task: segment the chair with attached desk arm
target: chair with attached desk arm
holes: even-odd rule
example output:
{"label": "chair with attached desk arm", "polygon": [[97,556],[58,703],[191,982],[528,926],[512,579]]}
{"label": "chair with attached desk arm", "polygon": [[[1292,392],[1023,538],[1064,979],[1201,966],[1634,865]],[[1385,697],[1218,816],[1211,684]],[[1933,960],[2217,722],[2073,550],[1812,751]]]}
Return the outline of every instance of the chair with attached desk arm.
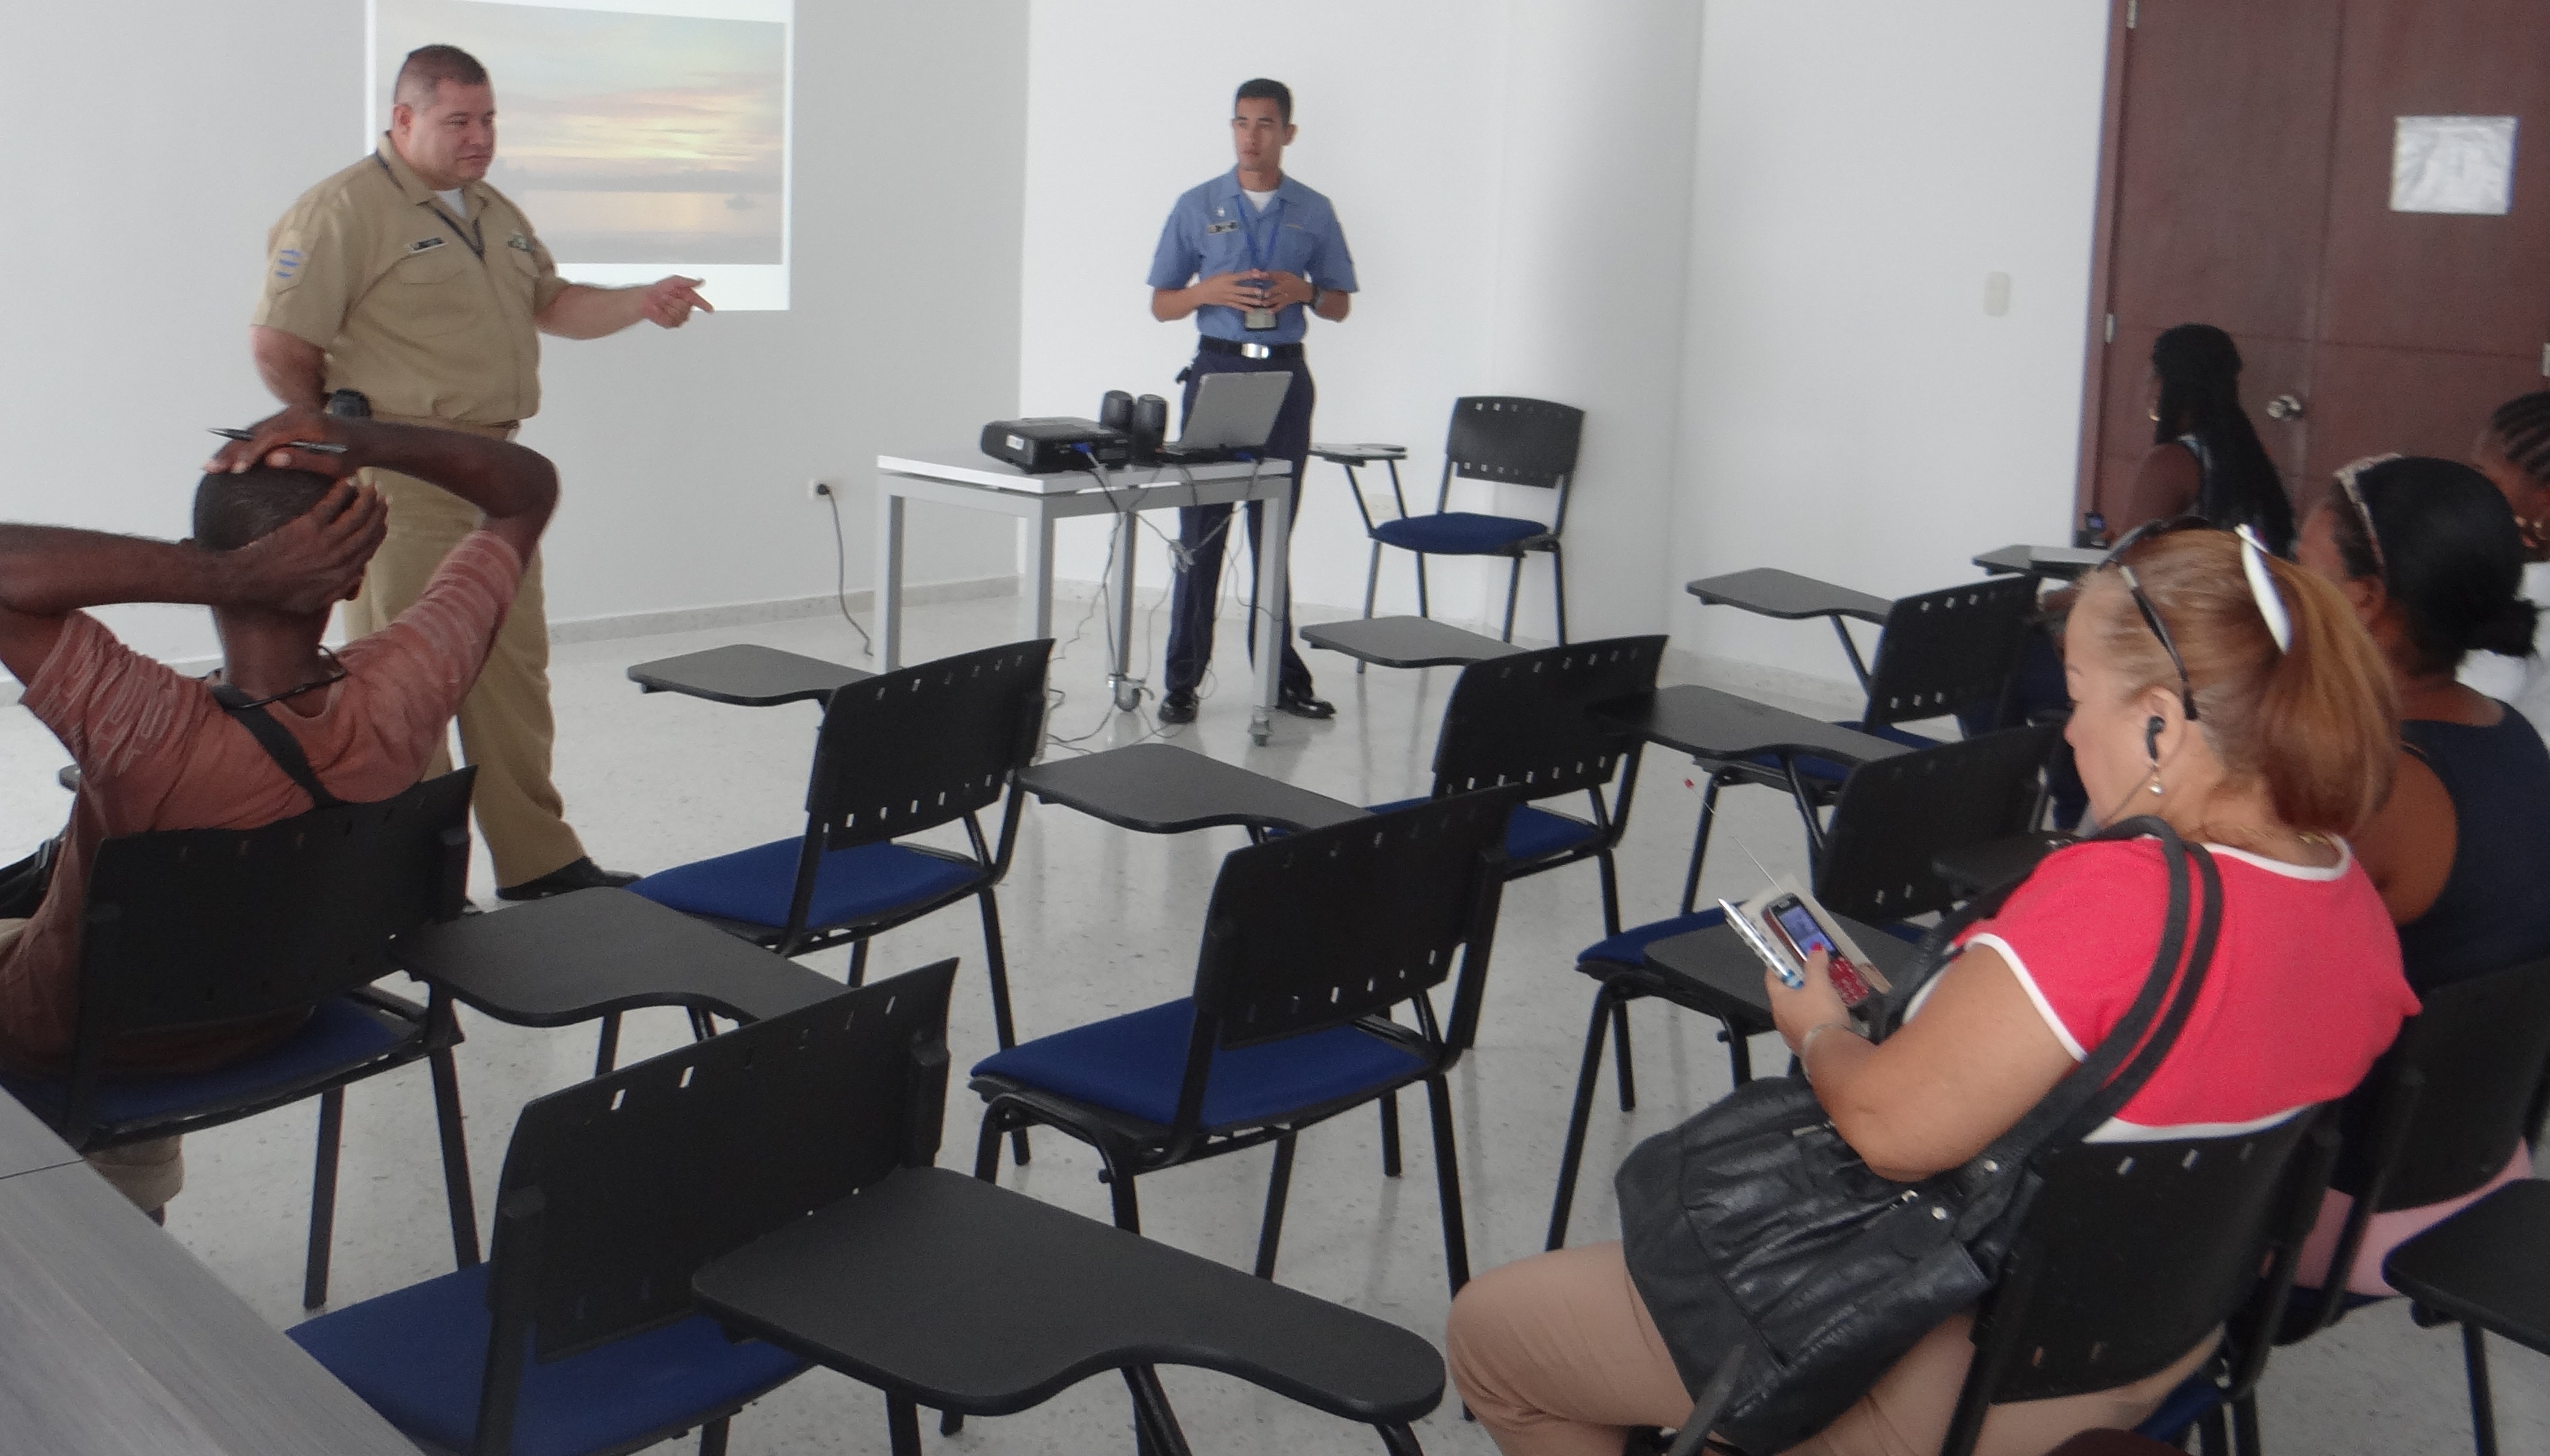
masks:
{"label": "chair with attached desk arm", "polygon": [[[2471,1198],[2505,1171],[2525,1139],[2531,1096],[2550,1057],[2550,962],[2536,962],[2438,987],[2422,996],[2420,1014],[2405,1022],[2393,1046],[2346,1109],[2349,1151],[2341,1155],[2340,1183],[2357,1185],[2320,1289],[2298,1289],[2278,1336],[2281,1344],[2307,1338],[2378,1297],[2352,1293],[2346,1288],[2371,1218],[2378,1213]],[[2465,1353],[2475,1423],[2483,1454],[2494,1449],[2482,1324],[2465,1323]],[[2244,1403],[2243,1421],[2254,1429],[2257,1416]]]}
{"label": "chair with attached desk arm", "polygon": [[[1372,621],[1383,546],[1409,550],[1416,555],[1421,619],[1430,619],[1426,555],[1507,556],[1512,562],[1501,640],[1511,643],[1522,562],[1532,552],[1547,552],[1553,565],[1553,598],[1558,641],[1567,642],[1561,537],[1578,457],[1584,414],[1574,407],[1521,397],[1463,397],[1454,402],[1435,507],[1431,514],[1412,515],[1401,487],[1396,457],[1361,451],[1332,450],[1324,453],[1344,468],[1372,544],[1362,620]],[[1454,477],[1555,490],[1552,522],[1449,510],[1449,490]],[[1378,457],[1388,464],[1397,518],[1376,521],[1353,465]],[[1361,656],[1347,639],[1322,643]]]}
{"label": "chair with attached desk arm", "polygon": [[725,1452],[729,1419],[743,1406],[807,1369],[801,1357],[766,1343],[732,1340],[693,1305],[692,1277],[703,1265],[868,1184],[936,1146],[936,1130],[877,1115],[905,1104],[916,1084],[943,1088],[945,1011],[956,962],[948,960],[669,1052],[535,1100],[522,1109],[504,1164],[490,1262],[395,1291],[294,1326],[287,1334],[411,1438],[465,1456],[590,1456],[637,1451],[697,1426],[702,1456]]}
{"label": "chair with attached desk arm", "polygon": [[[2013,729],[1860,764],[1846,780],[1834,810],[1828,845],[1813,886],[1818,902],[1834,914],[1889,930],[1900,939],[1918,938],[1909,919],[1947,908],[1962,897],[1932,867],[1941,850],[2005,837],[2034,816],[2038,773],[2054,734],[2049,728]],[[1581,952],[1576,969],[1598,981],[1545,1247],[1563,1246],[1600,1073],[1607,1025],[1618,1049],[1619,1104],[1624,1112],[1635,1107],[1634,1083],[1623,1026],[1629,1002],[1650,996],[1718,1019],[1735,1084],[1751,1080],[1749,1037],[1775,1029],[1754,958],[1739,946],[1716,908],[1697,912],[1698,863],[1686,879],[1682,914],[1611,936]],[[1702,980],[1651,959],[1651,947],[1705,931],[1724,941],[1738,967],[1731,977]],[[1862,943],[1871,956],[1893,954],[1884,944]]]}
{"label": "chair with attached desk arm", "polygon": [[[977,1064],[971,1086],[986,1100],[976,1173],[995,1177],[1003,1132],[1050,1124],[1099,1150],[1119,1226],[1138,1232],[1137,1176],[1272,1142],[1276,1152],[1256,1262],[1257,1274],[1272,1279],[1297,1135],[1308,1127],[1419,1082],[1427,1089],[1449,1281],[1456,1292],[1469,1276],[1446,1076],[1475,1036],[1502,882],[1498,847],[1517,791],[1490,789],[1243,846],[1226,857],[1209,906],[1192,996],[1031,1040]],[[1438,1020],[1427,993],[1453,976],[1456,951],[1460,965],[1448,1021]],[[1414,1005],[1415,1029],[1388,1019],[1400,1004]]]}
{"label": "chair with attached desk arm", "polygon": [[[861,679],[835,689],[827,706],[809,780],[804,834],[660,871],[630,886],[632,892],[792,957],[850,942],[849,984],[860,984],[870,938],[966,898],[978,901],[999,1045],[1016,1044],[995,890],[1012,862],[1023,796],[1016,780],[1041,746],[1049,638],[961,654]],[[961,822],[971,846],[970,855],[905,842],[903,837]],[[998,802],[1006,805],[996,843],[984,834],[977,812]]]}
{"label": "chair with attached desk arm", "polygon": [[[1862,671],[1855,649],[1850,656],[1867,695],[1861,717],[1837,725],[1921,749],[1939,741],[1902,728],[1902,724],[1951,716],[1974,705],[1999,703],[2016,667],[2028,621],[2036,606],[2035,579],[2008,576],[1897,599],[1888,612],[1872,667]],[[1804,813],[1811,859],[1822,852],[1821,833],[1813,810],[1831,801],[1850,772],[1845,766],[1809,755],[1784,763],[1769,756],[1711,764],[1693,846],[1694,875],[1706,855],[1718,792],[1728,784],[1750,784],[1794,791]]]}
{"label": "chair with attached desk arm", "polygon": [[[82,1153],[207,1129],[317,1097],[320,1105],[303,1305],[315,1309],[327,1299],[344,1087],[422,1060],[430,1061],[455,1258],[463,1267],[478,1261],[478,1245],[451,1049],[460,1038],[447,999],[438,993],[425,1008],[370,986],[396,968],[388,953],[394,935],[459,917],[469,855],[466,823],[473,769],[417,784],[391,800],[319,809],[260,828],[169,830],[109,839],[98,848],[83,903],[79,1010],[69,1067],[59,1078],[0,1077],[2,1086]],[[108,1066],[109,1049],[122,1040],[210,1027],[245,1027],[298,1013],[307,1019],[265,1050],[205,1071],[125,1078]]]}

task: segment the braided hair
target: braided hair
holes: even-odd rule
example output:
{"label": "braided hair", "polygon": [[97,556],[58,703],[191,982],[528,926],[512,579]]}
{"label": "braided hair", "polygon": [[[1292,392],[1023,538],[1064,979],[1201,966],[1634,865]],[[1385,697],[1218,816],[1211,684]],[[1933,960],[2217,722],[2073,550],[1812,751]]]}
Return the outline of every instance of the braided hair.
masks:
{"label": "braided hair", "polygon": [[2202,445],[2203,479],[2195,511],[2225,530],[2248,524],[2272,551],[2290,556],[2296,534],[2294,512],[2280,476],[2240,405],[2237,390],[2242,361],[2229,335],[2210,325],[2186,324],[2164,331],[2153,343],[2152,366],[2161,384],[2154,443],[2163,445],[2191,436]]}
{"label": "braided hair", "polygon": [[2485,438],[2497,451],[2538,485],[2550,490],[2550,389],[2526,394],[2501,405],[2491,415]]}

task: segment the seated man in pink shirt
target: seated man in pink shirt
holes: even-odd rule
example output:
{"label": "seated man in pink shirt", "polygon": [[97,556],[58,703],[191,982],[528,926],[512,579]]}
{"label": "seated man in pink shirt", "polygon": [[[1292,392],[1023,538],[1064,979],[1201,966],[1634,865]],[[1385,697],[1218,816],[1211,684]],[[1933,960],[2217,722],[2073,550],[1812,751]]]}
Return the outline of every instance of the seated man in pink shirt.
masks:
{"label": "seated man in pink shirt", "polygon": [[[314,800],[214,695],[222,683],[285,728],[322,789],[346,803],[390,799],[416,782],[473,682],[557,498],[554,469],[544,457],[519,446],[456,432],[335,418],[298,408],[271,417],[211,461],[195,495],[192,539],[172,542],[58,528],[0,525],[0,660],[25,686],[24,705],[62,740],[82,774],[42,903],[30,919],[0,921],[0,1068],[22,1075],[58,1075],[66,1065],[76,1024],[82,895],[99,844],[107,838],[160,829],[256,827],[310,811]],[[448,554],[417,602],[386,629],[333,652],[321,643],[335,602],[351,597],[385,532],[382,502],[343,476],[375,465],[435,482],[480,508],[485,523]],[[211,608],[225,662],[213,679],[193,679],[128,648],[82,609],[133,602],[199,604]],[[196,1071],[265,1049],[295,1029],[289,1022],[139,1037],[107,1050],[112,1073]],[[174,1137],[101,1152],[91,1160],[139,1206],[156,1213],[183,1182]],[[293,440],[343,444],[343,455],[293,448]]]}

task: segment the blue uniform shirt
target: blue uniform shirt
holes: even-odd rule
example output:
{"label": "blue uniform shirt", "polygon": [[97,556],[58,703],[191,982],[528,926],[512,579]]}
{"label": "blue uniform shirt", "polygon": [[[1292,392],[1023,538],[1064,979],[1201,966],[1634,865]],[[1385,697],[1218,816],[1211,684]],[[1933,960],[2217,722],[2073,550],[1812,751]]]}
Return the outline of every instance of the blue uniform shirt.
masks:
{"label": "blue uniform shirt", "polygon": [[[1200,278],[1257,268],[1300,275],[1325,291],[1352,292],[1357,288],[1351,257],[1331,205],[1325,197],[1286,175],[1262,214],[1243,196],[1235,168],[1179,196],[1166,222],[1150,268],[1149,283],[1155,289],[1181,289]],[[1240,310],[1219,305],[1202,306],[1195,314],[1201,335],[1238,342],[1287,343],[1300,341],[1306,333],[1307,306],[1296,304],[1280,310],[1274,330],[1245,330]]]}

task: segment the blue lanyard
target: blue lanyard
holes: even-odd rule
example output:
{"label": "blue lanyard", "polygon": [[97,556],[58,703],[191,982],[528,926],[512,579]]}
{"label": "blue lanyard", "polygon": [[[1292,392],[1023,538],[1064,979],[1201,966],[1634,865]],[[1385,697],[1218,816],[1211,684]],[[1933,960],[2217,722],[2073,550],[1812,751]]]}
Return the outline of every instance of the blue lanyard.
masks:
{"label": "blue lanyard", "polygon": [[1239,216],[1239,227],[1248,250],[1252,270],[1263,271],[1267,269],[1267,260],[1261,257],[1256,229],[1256,221],[1274,218],[1283,205],[1280,191],[1256,217],[1252,217],[1251,205],[1243,190],[1236,205]]}

